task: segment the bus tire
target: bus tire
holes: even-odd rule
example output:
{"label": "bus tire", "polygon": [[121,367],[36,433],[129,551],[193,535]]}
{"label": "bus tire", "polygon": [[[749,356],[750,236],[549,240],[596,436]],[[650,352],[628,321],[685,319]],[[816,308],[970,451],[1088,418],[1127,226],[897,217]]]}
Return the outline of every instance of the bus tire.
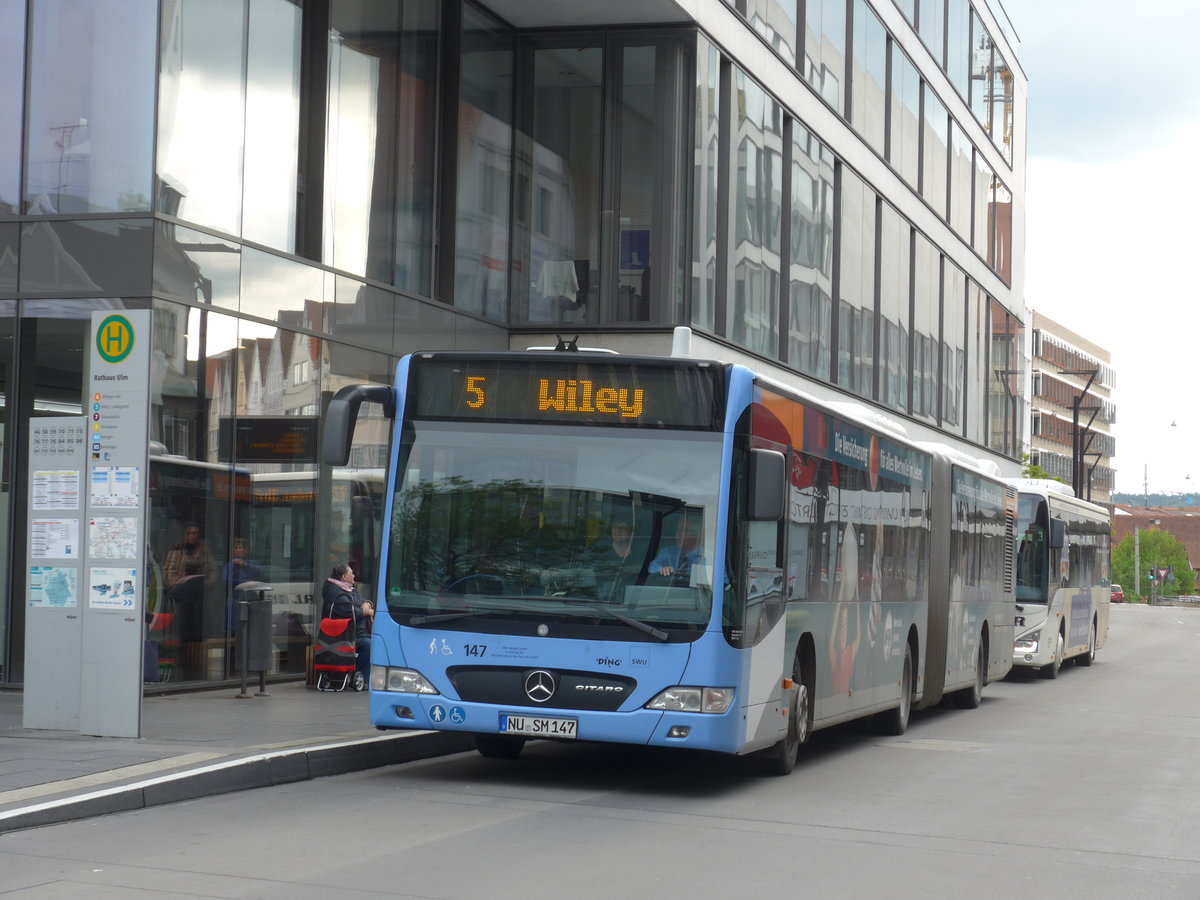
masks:
{"label": "bus tire", "polygon": [[521,753],[525,743],[525,738],[497,735],[475,735],[475,743],[477,752],[484,757],[498,759],[517,759]]}
{"label": "bus tire", "polygon": [[808,742],[812,728],[812,709],[811,696],[808,686],[801,680],[799,663],[794,674],[795,686],[789,702],[787,727],[784,737],[774,745],[756,754],[763,774],[778,776],[784,776],[790,774],[796,764],[800,750]]}
{"label": "bus tire", "polygon": [[906,643],[906,647],[901,676],[901,694],[900,703],[896,708],[879,713],[872,717],[872,725],[878,733],[896,736],[902,735],[906,731],[912,707],[913,677],[912,648]]}
{"label": "bus tire", "polygon": [[1089,634],[1088,647],[1084,654],[1080,655],[1075,658],[1076,665],[1085,667],[1089,667],[1093,664],[1096,654],[1096,622],[1093,618],[1090,628]]}
{"label": "bus tire", "polygon": [[971,686],[957,691],[953,696],[954,705],[961,709],[974,709],[980,706],[982,699],[982,694],[986,679],[986,662],[984,656],[983,644],[981,640],[976,652],[975,680]]}
{"label": "bus tire", "polygon": [[1057,634],[1054,656],[1052,662],[1041,669],[1041,673],[1044,678],[1052,680],[1057,678],[1063,661],[1063,657],[1065,646],[1063,635],[1061,631]]}

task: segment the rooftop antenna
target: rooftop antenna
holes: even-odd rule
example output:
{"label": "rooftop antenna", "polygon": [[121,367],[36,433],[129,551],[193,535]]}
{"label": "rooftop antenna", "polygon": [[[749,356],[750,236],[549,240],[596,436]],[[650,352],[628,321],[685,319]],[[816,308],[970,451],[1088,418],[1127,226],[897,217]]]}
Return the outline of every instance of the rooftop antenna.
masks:
{"label": "rooftop antenna", "polygon": [[555,352],[578,352],[578,346],[579,334],[569,340],[565,339],[562,335],[556,335],[557,342],[554,348]]}

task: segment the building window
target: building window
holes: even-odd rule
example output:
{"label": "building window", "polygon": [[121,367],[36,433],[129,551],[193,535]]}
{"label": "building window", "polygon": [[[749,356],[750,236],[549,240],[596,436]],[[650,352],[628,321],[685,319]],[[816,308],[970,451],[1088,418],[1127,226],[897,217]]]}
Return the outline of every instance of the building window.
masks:
{"label": "building window", "polygon": [[804,77],[823,99],[840,114],[845,115],[843,83],[845,68],[847,13],[846,0],[807,0],[805,7]]}

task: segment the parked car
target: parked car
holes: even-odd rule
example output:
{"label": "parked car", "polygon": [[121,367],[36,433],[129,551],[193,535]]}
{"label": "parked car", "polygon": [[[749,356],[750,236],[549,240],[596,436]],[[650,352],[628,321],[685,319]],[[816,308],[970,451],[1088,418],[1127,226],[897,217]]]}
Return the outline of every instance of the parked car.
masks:
{"label": "parked car", "polygon": [[1122,586],[1119,584],[1114,583],[1110,585],[1110,596],[1112,602],[1123,602],[1124,598],[1124,594]]}

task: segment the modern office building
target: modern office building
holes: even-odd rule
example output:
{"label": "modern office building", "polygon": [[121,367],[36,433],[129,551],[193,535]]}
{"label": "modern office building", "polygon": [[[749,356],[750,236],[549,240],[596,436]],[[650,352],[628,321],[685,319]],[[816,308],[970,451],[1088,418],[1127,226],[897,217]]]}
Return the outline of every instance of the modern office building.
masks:
{"label": "modern office building", "polygon": [[[148,610],[180,680],[217,680],[230,675],[230,586],[224,573],[235,536],[249,541],[254,572],[276,585],[278,669],[301,672],[313,601],[331,561],[350,557],[370,582],[387,432],[383,419],[360,425],[350,469],[331,472],[317,465],[312,443],[326,398],[347,382],[389,383],[398,356],[417,349],[524,349],[566,334],[623,352],[670,354],[675,326],[689,326],[691,355],[752,363],[823,398],[866,405],[921,440],[940,440],[1018,471],[1026,423],[1023,284],[1026,87],[998,0],[491,0],[0,0],[0,647],[0,684],[22,683],[28,582],[28,432],[35,417],[85,412],[89,315],[96,310],[153,310]],[[165,558],[191,522],[206,540],[199,633],[174,636]]]}
{"label": "modern office building", "polygon": [[1069,484],[1078,484],[1077,494],[1102,504],[1110,502],[1115,480],[1111,459],[1116,453],[1113,429],[1116,419],[1116,406],[1111,394],[1115,386],[1115,371],[1108,351],[1035,310],[1031,309],[1031,440],[1030,461]]}

